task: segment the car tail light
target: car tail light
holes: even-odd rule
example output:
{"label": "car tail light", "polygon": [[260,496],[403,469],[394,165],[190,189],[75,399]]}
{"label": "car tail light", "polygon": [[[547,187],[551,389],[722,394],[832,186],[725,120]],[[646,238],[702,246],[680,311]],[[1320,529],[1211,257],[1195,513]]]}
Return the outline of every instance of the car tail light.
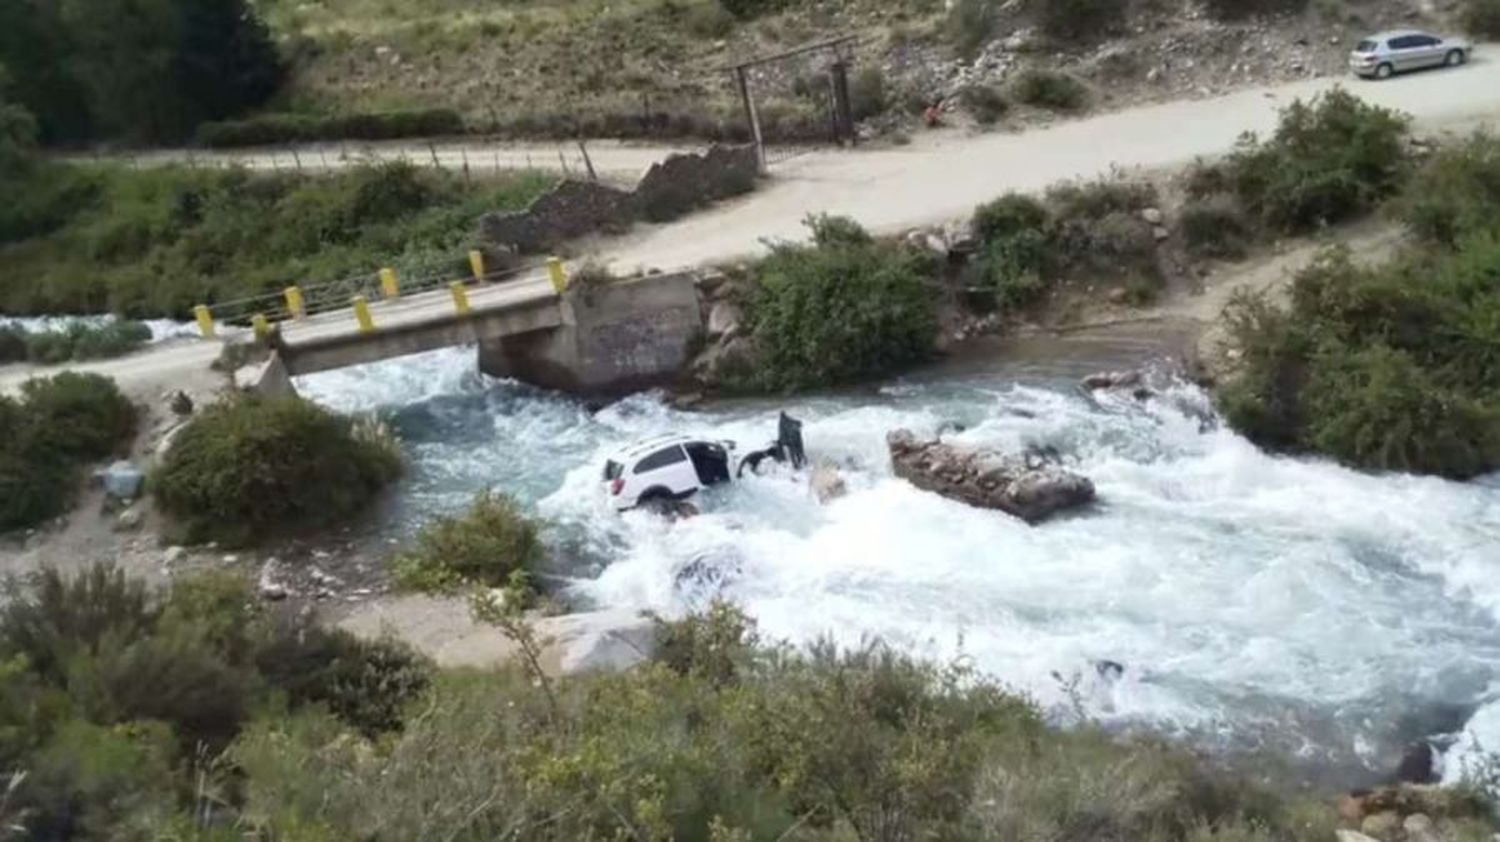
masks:
{"label": "car tail light", "polygon": [[616,496],[620,494],[624,486],[624,480],[621,478],[616,478],[611,483],[611,495]]}

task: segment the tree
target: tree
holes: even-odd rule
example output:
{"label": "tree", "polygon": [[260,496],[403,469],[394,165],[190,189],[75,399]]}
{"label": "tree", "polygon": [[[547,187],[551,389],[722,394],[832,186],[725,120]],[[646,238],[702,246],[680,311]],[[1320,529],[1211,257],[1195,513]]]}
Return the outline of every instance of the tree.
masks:
{"label": "tree", "polygon": [[178,41],[174,72],[180,94],[194,110],[194,122],[223,119],[264,103],[277,91],[285,77],[285,68],[278,55],[269,30],[244,0],[178,0]]}
{"label": "tree", "polygon": [[37,128],[36,121],[28,110],[21,106],[10,102],[7,97],[8,77],[5,67],[0,64],[0,178],[15,171],[26,159],[36,140]]}

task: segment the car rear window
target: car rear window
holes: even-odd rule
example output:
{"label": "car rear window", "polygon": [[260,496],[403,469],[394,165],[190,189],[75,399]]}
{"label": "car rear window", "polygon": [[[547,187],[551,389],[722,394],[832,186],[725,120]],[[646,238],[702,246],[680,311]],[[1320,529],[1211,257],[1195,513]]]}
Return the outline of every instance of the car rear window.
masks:
{"label": "car rear window", "polygon": [[1374,52],[1378,47],[1377,42],[1370,40],[1363,40],[1358,43],[1355,49],[1358,52]]}
{"label": "car rear window", "polygon": [[673,445],[667,448],[660,450],[641,460],[636,466],[633,473],[640,474],[683,461],[687,458],[680,445]]}
{"label": "car rear window", "polygon": [[604,466],[603,477],[604,481],[611,481],[620,477],[623,472],[623,466],[617,462],[609,459]]}

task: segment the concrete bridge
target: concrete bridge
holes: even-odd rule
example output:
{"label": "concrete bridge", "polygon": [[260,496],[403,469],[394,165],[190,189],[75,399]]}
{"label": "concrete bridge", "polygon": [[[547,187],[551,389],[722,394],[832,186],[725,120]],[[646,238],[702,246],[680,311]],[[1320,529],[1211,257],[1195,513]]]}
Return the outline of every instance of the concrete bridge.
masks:
{"label": "concrete bridge", "polygon": [[291,377],[456,346],[477,345],[480,371],[494,376],[511,377],[540,386],[584,394],[617,394],[667,383],[683,369],[704,323],[694,273],[675,273],[587,284],[556,283],[545,274],[491,284],[459,285],[279,322],[270,341],[276,353],[249,387],[271,392],[292,390]]}

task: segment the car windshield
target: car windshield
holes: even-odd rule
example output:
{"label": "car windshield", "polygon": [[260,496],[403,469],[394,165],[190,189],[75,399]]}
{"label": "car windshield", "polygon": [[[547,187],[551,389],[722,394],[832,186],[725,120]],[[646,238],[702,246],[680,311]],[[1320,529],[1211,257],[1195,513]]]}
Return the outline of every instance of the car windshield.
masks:
{"label": "car windshield", "polygon": [[603,477],[604,481],[611,481],[620,477],[623,471],[623,466],[619,463],[609,459],[604,466]]}
{"label": "car windshield", "polygon": [[1377,42],[1370,40],[1363,40],[1357,44],[1355,51],[1363,53],[1372,52],[1376,51],[1377,47]]}

